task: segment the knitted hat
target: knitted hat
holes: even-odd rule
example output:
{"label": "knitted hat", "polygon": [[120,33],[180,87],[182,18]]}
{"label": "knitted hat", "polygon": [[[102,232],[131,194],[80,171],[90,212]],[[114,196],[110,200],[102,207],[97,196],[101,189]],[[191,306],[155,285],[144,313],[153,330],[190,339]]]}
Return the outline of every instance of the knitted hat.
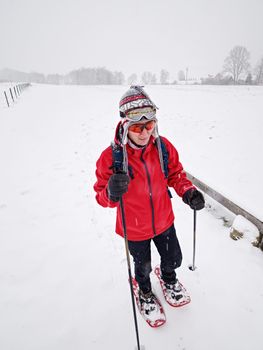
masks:
{"label": "knitted hat", "polygon": [[121,128],[121,135],[120,139],[123,146],[123,160],[124,168],[123,168],[126,173],[128,172],[128,156],[126,146],[128,139],[128,129],[130,125],[139,121],[143,116],[147,119],[156,121],[153,133],[153,135],[156,139],[160,162],[163,173],[165,173],[164,168],[162,152],[161,144],[160,139],[158,132],[158,128],[156,116],[156,109],[159,109],[153,102],[143,89],[143,86],[131,86],[129,89],[122,97],[119,104],[119,109],[122,120],[120,124]]}
{"label": "knitted hat", "polygon": [[152,101],[143,89],[143,86],[131,86],[129,89],[122,97],[119,104],[120,115],[123,119],[124,118],[126,117],[128,113],[134,110],[139,109],[146,107],[150,108],[153,112],[154,111],[158,108],[157,107]]}

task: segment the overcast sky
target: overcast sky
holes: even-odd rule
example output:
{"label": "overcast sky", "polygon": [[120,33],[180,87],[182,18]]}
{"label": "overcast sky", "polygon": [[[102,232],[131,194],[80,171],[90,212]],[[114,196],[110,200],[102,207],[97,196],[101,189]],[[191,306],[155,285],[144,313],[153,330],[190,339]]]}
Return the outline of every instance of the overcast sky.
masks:
{"label": "overcast sky", "polygon": [[140,74],[144,71],[151,71],[158,74],[161,69],[167,69],[175,79],[179,70],[188,67],[190,77],[206,76],[208,74],[215,74],[221,70],[225,58],[235,45],[245,46],[250,52],[252,66],[263,56],[263,0],[119,0],[0,0],[0,69],[7,67],[28,72],[35,71],[45,73],[67,73],[71,70],[82,67],[105,67],[111,70],[123,71],[126,76],[134,72]]}

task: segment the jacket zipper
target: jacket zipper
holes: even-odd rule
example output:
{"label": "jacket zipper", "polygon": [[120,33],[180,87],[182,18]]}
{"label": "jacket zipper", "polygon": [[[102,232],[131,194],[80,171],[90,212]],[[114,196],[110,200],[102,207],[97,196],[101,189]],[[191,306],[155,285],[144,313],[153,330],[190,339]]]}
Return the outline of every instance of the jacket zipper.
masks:
{"label": "jacket zipper", "polygon": [[152,189],[150,176],[147,165],[143,157],[143,152],[144,154],[145,149],[143,149],[140,158],[144,165],[147,177],[148,184],[149,188],[149,192],[151,208],[152,216],[152,225],[154,236],[156,236],[155,223],[154,207],[153,202],[152,193]]}

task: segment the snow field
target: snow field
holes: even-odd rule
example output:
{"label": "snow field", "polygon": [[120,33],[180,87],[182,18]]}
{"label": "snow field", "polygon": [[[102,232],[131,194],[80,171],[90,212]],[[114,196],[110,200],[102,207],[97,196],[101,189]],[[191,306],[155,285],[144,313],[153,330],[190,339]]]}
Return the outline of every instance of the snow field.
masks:
{"label": "snow field", "polygon": [[[0,110],[0,157],[2,161],[0,180],[0,330],[0,348],[9,350],[28,349],[80,350],[87,348],[94,350],[111,349],[134,349],[136,343],[123,239],[114,234],[115,211],[97,206],[93,191],[95,163],[101,152],[111,142],[118,119],[118,100],[125,90],[123,86],[105,87],[47,86],[35,85],[23,93],[23,97],[13,108]],[[174,309],[165,303],[156,277],[152,276],[153,287],[163,304],[167,318],[167,325],[154,331],[138,316],[140,338],[146,349],[231,350],[246,350],[248,345],[253,350],[261,350],[263,302],[262,252],[254,247],[245,239],[235,242],[229,238],[229,229],[207,209],[197,213],[197,234],[196,271],[192,272],[187,268],[192,261],[193,212],[174,194],[173,203],[176,219],[175,223],[184,258],[178,277],[191,294],[192,302],[184,308]],[[156,87],[146,89],[160,108],[160,131],[178,147],[185,168],[205,181],[214,180],[212,186],[230,196],[233,190],[236,199],[246,198],[247,188],[261,190],[260,178],[252,184],[238,156],[236,158],[230,142],[226,151],[223,141],[224,134],[222,110],[245,110],[249,100],[255,101],[255,116],[262,110],[258,90],[232,90],[211,88],[193,87]],[[227,135],[246,134],[247,144],[257,143],[258,121],[256,116],[255,129],[229,121]],[[153,266],[159,263],[158,255],[153,245]],[[251,161],[258,174],[261,166],[255,157]],[[222,161],[232,166],[227,167],[227,176],[222,176]],[[234,183],[235,171],[239,166],[240,181]],[[246,207],[257,201],[256,195],[251,203],[247,198]]]}

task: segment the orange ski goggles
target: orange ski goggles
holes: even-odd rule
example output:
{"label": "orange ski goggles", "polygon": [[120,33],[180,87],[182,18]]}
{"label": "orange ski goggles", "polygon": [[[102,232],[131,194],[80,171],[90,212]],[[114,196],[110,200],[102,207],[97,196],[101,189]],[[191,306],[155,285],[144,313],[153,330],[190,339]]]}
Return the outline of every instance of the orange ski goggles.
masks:
{"label": "orange ski goggles", "polygon": [[129,131],[137,133],[142,133],[145,128],[148,132],[149,131],[154,128],[155,124],[155,121],[153,120],[151,120],[147,122],[142,124],[132,124],[128,129]]}

